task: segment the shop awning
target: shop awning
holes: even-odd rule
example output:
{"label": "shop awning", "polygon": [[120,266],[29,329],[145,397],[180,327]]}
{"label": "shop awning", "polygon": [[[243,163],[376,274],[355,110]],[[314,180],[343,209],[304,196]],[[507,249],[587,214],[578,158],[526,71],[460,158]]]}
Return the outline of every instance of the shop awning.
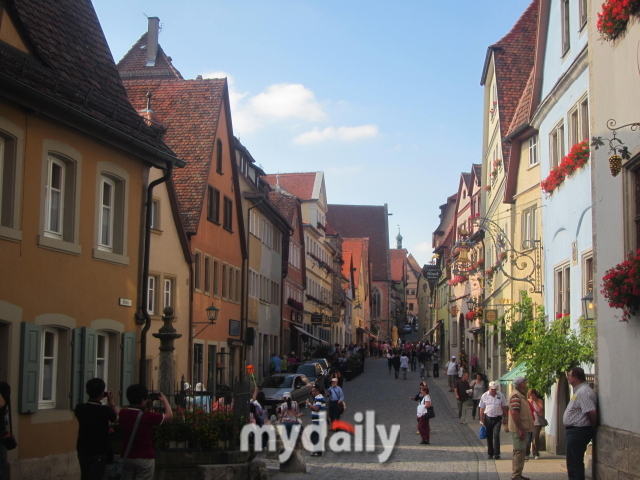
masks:
{"label": "shop awning", "polygon": [[443,320],[439,320],[433,328],[426,333],[423,337],[423,338],[427,337],[433,333],[437,328],[441,326],[444,322]]}
{"label": "shop awning", "polygon": [[525,376],[526,366],[525,362],[520,362],[511,370],[505,374],[499,379],[499,383],[503,385],[507,385],[512,383],[514,379],[520,376]]}
{"label": "shop awning", "polygon": [[375,339],[379,338],[378,337],[378,336],[374,334],[370,331],[366,329],[359,327],[357,327],[357,331],[358,331],[367,335]]}
{"label": "shop awning", "polygon": [[302,328],[299,327],[295,325],[292,326],[302,334],[305,335],[311,339],[319,342],[323,344],[329,345],[329,342],[323,340],[313,335]]}

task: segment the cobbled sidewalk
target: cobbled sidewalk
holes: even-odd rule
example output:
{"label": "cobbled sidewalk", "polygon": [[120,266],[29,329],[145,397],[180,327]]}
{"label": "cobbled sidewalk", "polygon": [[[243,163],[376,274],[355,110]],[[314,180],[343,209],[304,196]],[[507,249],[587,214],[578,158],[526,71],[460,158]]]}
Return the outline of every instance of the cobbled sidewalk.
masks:
{"label": "cobbled sidewalk", "polygon": [[[355,412],[375,411],[377,424],[385,425],[388,432],[392,424],[400,424],[400,431],[394,452],[386,463],[378,463],[378,455],[383,449],[376,434],[376,453],[358,452],[348,452],[336,453],[327,451],[322,457],[311,457],[308,452],[303,451],[307,467],[308,474],[293,474],[278,473],[271,478],[281,480],[369,480],[386,476],[393,480],[415,479],[416,474],[426,474],[428,478],[449,479],[508,480],[511,476],[511,449],[509,435],[502,433],[503,456],[501,460],[487,460],[485,441],[477,439],[478,423],[477,419],[466,425],[460,424],[455,406],[455,394],[448,392],[446,374],[437,379],[427,378],[436,417],[431,420],[431,436],[430,445],[420,445],[420,437],[417,433],[416,410],[417,402],[408,399],[417,393],[420,381],[419,372],[408,372],[408,380],[395,379],[393,373],[389,375],[385,360],[366,358],[365,372],[352,381],[343,383],[347,410],[342,419],[352,423]],[[526,462],[524,475],[535,480],[554,480],[567,479],[563,472],[564,457],[557,457],[544,453],[541,460]],[[309,409],[304,409],[303,424],[310,423]],[[271,467],[277,467],[277,462],[269,462]]]}

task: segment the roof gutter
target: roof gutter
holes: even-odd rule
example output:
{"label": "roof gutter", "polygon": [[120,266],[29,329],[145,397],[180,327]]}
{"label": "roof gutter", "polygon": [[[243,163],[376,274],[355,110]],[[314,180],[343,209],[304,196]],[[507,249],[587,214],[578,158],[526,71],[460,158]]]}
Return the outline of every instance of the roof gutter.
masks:
{"label": "roof gutter", "polygon": [[167,161],[166,172],[164,176],[150,183],[147,189],[145,225],[144,254],[142,277],[142,290],[140,310],[140,314],[143,318],[145,323],[140,336],[139,382],[144,385],[146,380],[147,373],[146,368],[146,356],[147,334],[151,326],[151,318],[148,309],[148,294],[149,290],[147,284],[149,274],[150,252],[152,213],[153,190],[156,186],[165,182],[172,176],[173,164]]}
{"label": "roof gutter", "polygon": [[117,129],[87,114],[49,96],[20,81],[0,72],[0,85],[7,87],[1,90],[3,96],[40,114],[88,134],[142,159],[158,168],[166,169],[166,162],[181,168],[187,164],[178,158],[144,143]]}

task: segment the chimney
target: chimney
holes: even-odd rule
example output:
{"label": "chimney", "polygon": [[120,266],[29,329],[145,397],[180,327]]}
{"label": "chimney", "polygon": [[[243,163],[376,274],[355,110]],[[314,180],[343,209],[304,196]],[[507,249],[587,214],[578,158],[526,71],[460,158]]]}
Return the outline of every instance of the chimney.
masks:
{"label": "chimney", "polygon": [[158,17],[148,17],[147,51],[147,61],[146,66],[151,67],[155,66],[158,49],[159,23],[160,22]]}

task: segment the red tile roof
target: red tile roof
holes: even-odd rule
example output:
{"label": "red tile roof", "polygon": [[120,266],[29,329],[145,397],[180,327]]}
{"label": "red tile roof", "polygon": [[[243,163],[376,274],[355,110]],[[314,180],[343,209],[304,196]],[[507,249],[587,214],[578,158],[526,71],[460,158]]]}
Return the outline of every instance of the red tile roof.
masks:
{"label": "red tile roof", "polygon": [[404,283],[406,279],[405,277],[406,272],[405,268],[406,264],[407,253],[408,253],[406,249],[390,249],[391,271],[391,278],[393,281],[400,282]]}
{"label": "red tile roof", "polygon": [[535,76],[535,69],[532,68],[526,85],[523,91],[514,114],[512,121],[506,136],[510,135],[524,125],[529,123],[532,107],[533,95]]}
{"label": "red tile roof", "polygon": [[[508,34],[495,44],[488,48],[487,58],[481,84],[484,84],[487,72],[488,62],[493,52],[498,94],[498,110],[500,118],[501,137],[505,137],[511,125],[517,107],[530,75],[531,70],[534,65],[540,0],[533,0]],[[508,147],[503,144],[505,167],[508,168]]]}
{"label": "red tile roof", "polygon": [[[148,146],[164,155],[175,156],[161,140],[162,128],[151,128],[137,113],[130,104],[96,14],[91,2],[83,0],[4,0],[3,5],[7,8],[3,14],[8,14],[35,58],[18,53],[0,42],[0,69],[3,75],[3,82],[9,79],[22,85],[17,98],[26,99],[34,91],[51,99],[67,111],[67,115],[53,117],[63,122],[71,122],[70,112],[100,121],[104,125],[98,133],[90,129],[89,124],[82,127],[89,133],[103,138],[113,136],[112,129]],[[9,88],[2,84],[0,92],[9,92]],[[42,114],[51,115],[51,107]]]}
{"label": "red tile roof", "polygon": [[345,251],[343,246],[342,258],[344,262],[341,268],[342,275],[346,278],[350,280],[351,278],[351,272],[350,270],[352,266],[352,253],[349,251]]}
{"label": "red tile roof", "polygon": [[146,95],[149,90],[152,95],[151,108],[167,128],[166,143],[173,148],[179,157],[187,161],[187,166],[174,172],[173,178],[183,220],[188,234],[196,234],[208,181],[209,170],[213,155],[219,118],[224,105],[224,99],[227,94],[226,79],[190,80],[157,80],[123,79],[133,105],[139,110],[145,109],[147,100]]}
{"label": "red tile roof", "polygon": [[120,76],[124,78],[132,78],[130,77],[155,79],[168,78],[182,80],[183,78],[179,71],[172,65],[171,58],[167,56],[159,44],[155,64],[153,67],[146,67],[147,61],[147,33],[145,33],[133,46],[125,56],[119,61],[117,65]]}
{"label": "red tile roof", "polygon": [[275,187],[278,185],[286,191],[304,201],[313,199],[313,190],[317,174],[317,172],[306,172],[302,173],[291,173],[266,175],[264,179],[268,182],[270,186]]}
{"label": "red tile roof", "polygon": [[333,227],[344,238],[360,238],[365,237],[369,238],[369,260],[372,266],[371,275],[373,281],[386,281],[390,280],[389,247],[388,218],[386,206],[356,205],[340,205],[328,204],[327,219]]}
{"label": "red tile roof", "polygon": [[339,231],[338,233],[331,225],[328,221],[325,221],[326,234],[329,235],[339,235]]}
{"label": "red tile roof", "polygon": [[415,259],[412,254],[408,254],[407,261],[409,265],[419,277],[422,273],[422,270],[418,263]]}
{"label": "red tile roof", "polygon": [[300,202],[295,196],[283,194],[283,193],[275,191],[270,191],[268,195],[268,199],[287,221],[291,225],[293,221],[296,209],[296,204]]}
{"label": "red tile roof", "polygon": [[364,264],[364,268],[368,270],[368,248],[369,238],[351,238],[343,240],[343,251],[347,250],[351,252],[353,263],[355,269],[354,274],[354,284],[357,289],[360,284],[360,277],[361,273],[366,275],[366,272],[361,272],[362,257],[365,256]]}

